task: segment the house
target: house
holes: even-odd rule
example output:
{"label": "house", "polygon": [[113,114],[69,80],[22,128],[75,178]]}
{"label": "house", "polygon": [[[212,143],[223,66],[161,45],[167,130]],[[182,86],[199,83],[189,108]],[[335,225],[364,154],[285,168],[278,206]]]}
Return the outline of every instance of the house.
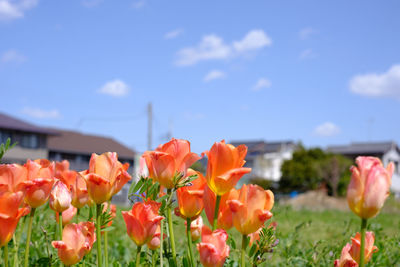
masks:
{"label": "house", "polygon": [[244,179],[260,178],[274,182],[278,182],[280,179],[282,174],[281,171],[281,167],[284,161],[292,158],[293,153],[297,147],[293,141],[283,141],[267,142],[263,140],[258,140],[254,141],[232,141],[231,144],[235,146],[242,144],[246,145],[248,147],[248,151],[245,159],[246,161],[245,167],[252,167],[252,172],[244,177]]}
{"label": "house", "polygon": [[47,158],[48,154],[47,141],[49,136],[53,136],[59,134],[56,131],[37,126],[32,124],[7,115],[3,113],[0,113],[0,143],[5,143],[9,137],[13,143],[17,141],[17,145],[14,148],[7,152],[2,160],[5,163],[18,163],[20,164],[25,163],[28,158],[32,159],[41,158]]}
{"label": "house", "polygon": [[[117,152],[119,161],[131,164],[128,172],[132,175],[134,171],[135,158],[136,152],[120,143],[112,138],[108,137],[80,133],[76,131],[57,129],[52,129],[36,126],[32,124],[2,113],[0,113],[0,142],[3,143],[10,137],[12,142],[17,142],[16,146],[7,152],[2,160],[5,163],[16,163],[23,164],[28,159],[46,158],[53,161],[69,160],[70,164],[70,168],[79,171],[87,169],[89,165],[90,158],[92,153],[100,154],[108,151]],[[128,193],[130,183],[123,187],[121,191],[113,197],[113,201],[124,204],[128,204]]]}
{"label": "house", "polygon": [[393,162],[395,166],[395,170],[392,179],[392,183],[391,190],[396,193],[397,196],[400,196],[400,171],[399,167],[400,157],[400,150],[397,144],[392,141],[387,142],[371,142],[353,143],[346,145],[328,146],[326,151],[345,156],[353,160],[358,156],[372,156],[377,157],[381,159],[384,166],[388,166],[389,162]]}

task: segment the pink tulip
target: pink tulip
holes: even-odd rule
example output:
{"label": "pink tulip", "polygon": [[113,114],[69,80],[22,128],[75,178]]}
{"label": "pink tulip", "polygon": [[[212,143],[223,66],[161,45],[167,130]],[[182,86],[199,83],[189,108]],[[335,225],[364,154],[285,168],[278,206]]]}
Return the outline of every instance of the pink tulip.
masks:
{"label": "pink tulip", "polygon": [[71,194],[69,190],[66,185],[62,182],[61,181],[57,181],[52,190],[50,195],[50,199],[49,204],[50,208],[59,213],[64,211],[68,209],[71,205]]}
{"label": "pink tulip", "polygon": [[[192,221],[190,226],[191,236],[193,242],[197,241],[201,236],[201,232],[204,225],[203,220],[201,216],[197,217],[194,221]],[[187,227],[186,221],[185,223],[186,227]]]}
{"label": "pink tulip", "polygon": [[202,238],[201,243],[197,244],[197,248],[199,252],[200,256],[200,261],[204,267],[218,267],[223,266],[226,259],[229,255],[230,249],[226,242],[228,238],[228,235],[225,230],[219,229],[212,231],[205,225],[202,230]]}
{"label": "pink tulip", "polygon": [[132,207],[131,211],[122,211],[123,218],[126,224],[128,236],[134,241],[137,246],[141,246],[151,240],[157,229],[159,222],[165,218],[159,215],[159,209],[162,204],[154,201],[148,201],[146,202],[136,202]]}
{"label": "pink tulip", "polygon": [[352,174],[350,183],[347,192],[347,198],[349,206],[355,214],[364,219],[372,218],[377,215],[377,214],[383,206],[385,201],[388,196],[391,183],[391,180],[394,169],[393,163],[389,163],[386,169],[383,166],[381,161],[375,157],[357,157],[356,162],[358,166],[352,166],[351,170]]}
{"label": "pink tulip", "polygon": [[65,265],[69,266],[77,263],[90,251],[92,247],[94,242],[96,241],[95,228],[94,224],[91,222],[82,222],[78,224],[68,224],[64,229],[62,235],[62,241],[53,241],[52,246],[58,250],[58,255],[60,259]]}
{"label": "pink tulip", "polygon": [[[149,249],[151,250],[155,250],[159,248],[161,244],[161,230],[160,223],[158,223],[157,229],[155,233],[150,240],[146,243]],[[166,236],[166,234],[163,234],[163,240]]]}

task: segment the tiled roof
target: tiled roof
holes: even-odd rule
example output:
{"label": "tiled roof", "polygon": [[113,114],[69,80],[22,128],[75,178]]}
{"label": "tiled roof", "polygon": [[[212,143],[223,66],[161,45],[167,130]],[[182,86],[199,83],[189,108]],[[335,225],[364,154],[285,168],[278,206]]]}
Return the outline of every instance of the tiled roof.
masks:
{"label": "tiled roof", "polygon": [[111,138],[94,135],[84,134],[78,132],[65,130],[56,130],[61,134],[57,136],[52,136],[48,138],[48,147],[49,151],[61,152],[68,153],[80,153],[88,155],[91,155],[91,153],[95,153],[99,154],[110,151],[113,152],[117,152],[120,158],[133,158],[135,154],[135,151],[123,145]]}
{"label": "tiled roof", "polygon": [[365,142],[363,143],[352,143],[348,145],[332,146],[328,146],[327,151],[334,153],[341,154],[383,154],[390,150],[390,149],[394,148],[398,149],[397,143],[393,142]]}
{"label": "tiled roof", "polygon": [[10,116],[3,113],[0,113],[0,129],[4,129],[11,130],[28,132],[33,133],[52,135],[58,134],[57,131],[51,130],[43,127],[39,127],[19,119]]}
{"label": "tiled roof", "polygon": [[277,152],[281,149],[282,146],[287,145],[294,145],[294,141],[282,141],[266,142],[263,140],[259,140],[257,141],[234,141],[230,142],[232,145],[237,146],[241,144],[247,145],[248,149],[248,155],[252,155]]}

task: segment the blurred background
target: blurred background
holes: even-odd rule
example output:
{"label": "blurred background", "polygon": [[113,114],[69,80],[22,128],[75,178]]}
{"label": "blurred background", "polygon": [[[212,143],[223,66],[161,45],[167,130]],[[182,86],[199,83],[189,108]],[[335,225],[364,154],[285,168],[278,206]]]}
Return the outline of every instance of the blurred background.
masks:
{"label": "blurred background", "polygon": [[[400,157],[398,143],[400,139],[399,109],[400,93],[400,1],[390,1],[167,1],[137,0],[122,1],[98,0],[53,1],[37,0],[0,0],[0,131],[1,142],[10,137],[19,144],[6,154],[6,160],[16,162],[35,157],[48,157],[55,160],[68,159],[76,169],[86,168],[91,152],[117,151],[121,159],[134,165],[139,154],[174,137],[190,140],[194,151],[199,153],[210,148],[213,143],[224,139],[235,144],[245,143],[249,146],[248,164],[253,170],[251,179],[264,181],[267,185],[281,188],[283,192],[304,191],[326,186],[330,194],[336,194],[349,166],[356,155],[376,155],[385,162],[394,161],[397,167]],[[303,177],[318,176],[310,185],[300,182],[296,168],[283,163],[296,157],[319,161]],[[400,192],[400,178],[398,170],[393,179],[393,191]]]}

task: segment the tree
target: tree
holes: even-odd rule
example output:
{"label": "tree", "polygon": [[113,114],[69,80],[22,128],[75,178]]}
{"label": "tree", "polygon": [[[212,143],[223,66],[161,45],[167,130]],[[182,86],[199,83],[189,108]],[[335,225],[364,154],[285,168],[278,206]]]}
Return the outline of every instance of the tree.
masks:
{"label": "tree", "polygon": [[299,191],[315,190],[321,186],[326,185],[331,194],[335,196],[342,192],[341,188],[347,186],[346,182],[350,176],[349,168],[351,165],[351,161],[343,156],[324,152],[322,149],[318,148],[305,149],[301,144],[298,149],[293,154],[292,159],[284,162],[281,168],[282,176],[279,185],[281,191],[286,193],[294,190]]}

